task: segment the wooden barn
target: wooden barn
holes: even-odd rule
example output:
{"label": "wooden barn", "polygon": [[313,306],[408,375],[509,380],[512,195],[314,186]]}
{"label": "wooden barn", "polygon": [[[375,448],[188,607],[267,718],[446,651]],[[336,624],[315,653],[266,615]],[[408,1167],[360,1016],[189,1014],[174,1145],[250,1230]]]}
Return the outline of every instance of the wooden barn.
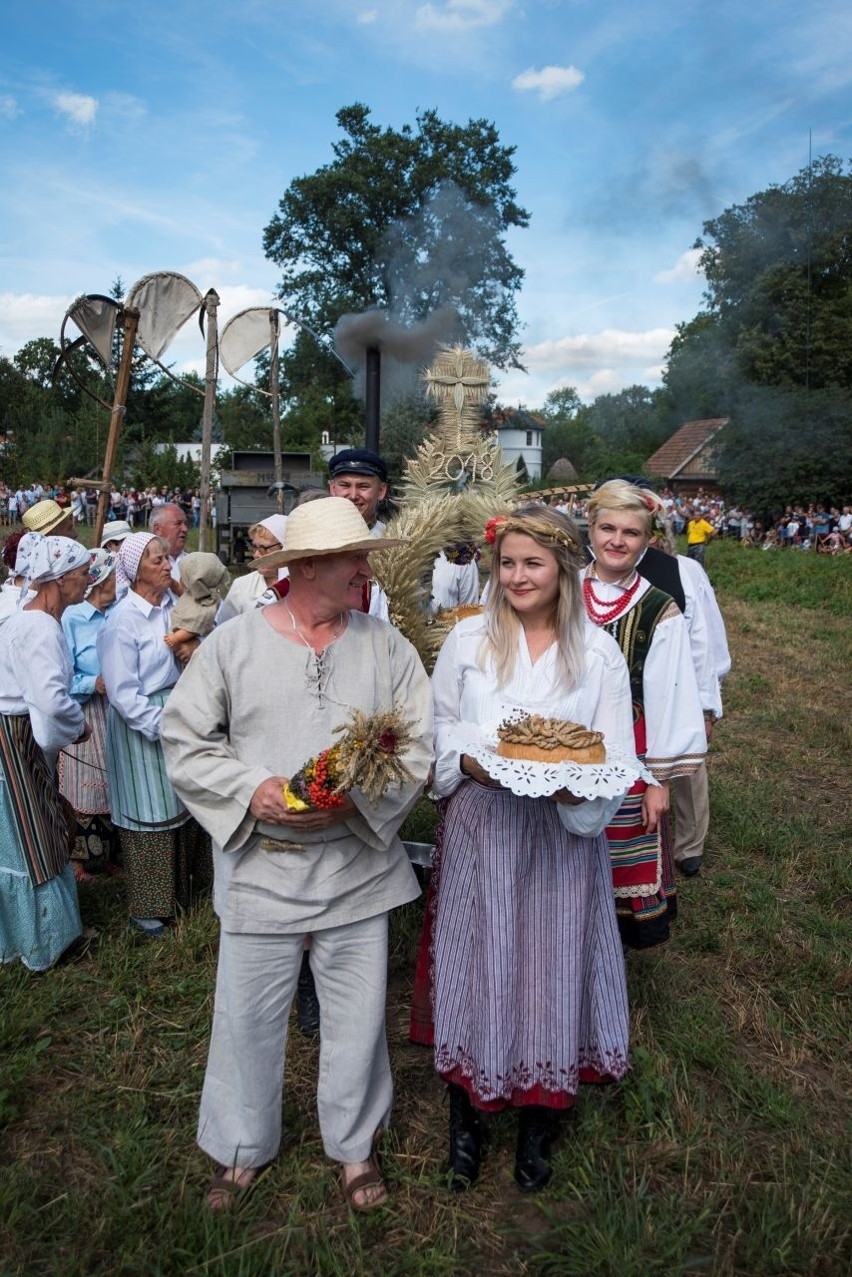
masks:
{"label": "wooden barn", "polygon": [[652,479],[662,479],[675,495],[690,498],[695,496],[700,489],[707,495],[719,495],[716,459],[719,442],[719,433],[730,418],[714,418],[687,422],[643,464],[643,471]]}

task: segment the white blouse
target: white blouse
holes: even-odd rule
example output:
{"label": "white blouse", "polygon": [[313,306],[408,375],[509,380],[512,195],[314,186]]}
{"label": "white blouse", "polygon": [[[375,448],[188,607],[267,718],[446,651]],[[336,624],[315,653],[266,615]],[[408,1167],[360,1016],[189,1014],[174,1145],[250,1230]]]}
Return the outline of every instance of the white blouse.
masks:
{"label": "white blouse", "polygon": [[[521,629],[515,672],[503,687],[499,687],[490,657],[485,668],[480,666],[479,651],[486,630],[482,617],[470,617],[458,623],[450,633],[438,657],[432,678],[436,734],[436,764],[434,788],[442,797],[452,794],[464,778],[460,768],[460,757],[471,744],[494,736],[500,723],[515,711],[572,721],[604,734],[605,744],[629,755],[634,753],[632,704],[627,666],[615,640],[588,621],[584,625],[585,667],[580,686],[569,692],[559,691],[555,643],[533,664]],[[559,817],[568,831],[588,838],[601,832],[620,806],[623,794],[610,799],[598,798],[575,805],[558,804]]]}
{"label": "white blouse", "polygon": [[216,616],[216,625],[220,625],[256,607],[261,596],[267,588],[265,580],[259,572],[253,570],[246,574],[235,578],[232,583],[225,598],[219,606]]}
{"label": "white blouse", "polygon": [[19,610],[0,629],[0,713],[12,715],[29,714],[35,740],[48,756],[49,765],[53,765],[55,753],[78,738],[85,724],[82,708],[71,697],[69,691],[73,670],[70,653],[60,624],[45,612]]}
{"label": "white blouse", "polygon": [[[685,616],[692,643],[696,623],[690,619],[692,610],[702,631],[707,651],[707,663],[719,685],[731,670],[731,660],[724,621],[713,587],[705,570],[698,562],[685,556],[677,556],[677,562],[686,600]],[[714,706],[703,705],[712,709],[721,716],[721,699],[717,710]]]}
{"label": "white blouse", "polygon": [[157,741],[162,707],[150,703],[148,697],[153,693],[173,686],[180,676],[181,668],[164,638],[172,629],[172,614],[176,599],[168,590],[160,607],[149,603],[131,588],[112,609],[97,638],[97,650],[109,702],[134,730],[141,732],[148,740]]}
{"label": "white blouse", "polygon": [[453,564],[447,558],[442,550],[435,560],[432,576],[431,610],[436,610],[477,603],[480,591],[478,563],[474,560],[465,564]]}
{"label": "white blouse", "polygon": [[[11,580],[7,580],[0,587],[0,624],[13,616],[18,608],[20,596],[20,586],[13,584]],[[36,597],[36,591],[29,590],[25,602],[29,602]]]}
{"label": "white blouse", "polygon": [[[682,614],[672,602],[671,613],[657,624],[644,665],[643,678],[643,696],[646,733],[646,766],[658,781],[664,783],[676,776],[691,774],[701,765],[707,750],[702,708],[687,628]],[[593,581],[595,595],[604,602],[613,603],[624,593],[624,585],[606,583],[595,577]],[[644,578],[639,577],[639,585],[630,607],[636,607],[652,585]]]}

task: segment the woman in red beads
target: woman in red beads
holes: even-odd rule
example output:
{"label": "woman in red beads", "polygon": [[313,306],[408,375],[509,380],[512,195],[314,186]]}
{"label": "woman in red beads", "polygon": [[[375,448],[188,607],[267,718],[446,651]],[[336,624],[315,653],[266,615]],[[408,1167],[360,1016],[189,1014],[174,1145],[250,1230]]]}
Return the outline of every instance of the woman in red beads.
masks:
{"label": "woman in red beads", "polygon": [[633,948],[648,948],[669,938],[669,921],[674,915],[674,876],[668,825],[669,780],[696,771],[706,752],[706,735],[685,622],[673,599],[640,576],[635,568],[651,540],[654,519],[663,507],[657,496],[618,479],[597,488],[588,507],[589,542],[594,561],[583,572],[583,596],[588,617],[615,637],[629,666],[633,703],[636,752],[660,784],[658,788],[637,780],[608,828],[618,920],[623,942]]}

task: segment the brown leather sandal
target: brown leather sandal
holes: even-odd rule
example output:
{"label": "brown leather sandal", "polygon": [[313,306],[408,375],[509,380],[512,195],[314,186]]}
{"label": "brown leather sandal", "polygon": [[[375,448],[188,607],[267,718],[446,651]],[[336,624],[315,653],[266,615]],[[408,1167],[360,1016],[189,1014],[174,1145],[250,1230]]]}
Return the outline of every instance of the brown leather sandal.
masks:
{"label": "brown leather sandal", "polygon": [[[385,1205],[389,1199],[387,1189],[375,1158],[372,1154],[367,1160],[369,1169],[354,1177],[351,1181],[347,1182],[344,1169],[340,1170],[344,1194],[348,1206],[353,1210],[361,1212],[367,1212]],[[354,1197],[359,1191],[374,1186],[380,1186],[384,1191],[383,1195],[374,1201],[355,1202]]]}
{"label": "brown leather sandal", "polygon": [[[214,1211],[228,1211],[235,1208],[241,1199],[248,1195],[271,1164],[255,1168],[240,1168],[221,1166],[209,1184],[206,1198],[209,1208]],[[241,1183],[229,1177],[235,1170],[243,1174],[251,1171],[251,1178]],[[214,1193],[223,1194],[218,1204],[214,1205],[211,1198]]]}

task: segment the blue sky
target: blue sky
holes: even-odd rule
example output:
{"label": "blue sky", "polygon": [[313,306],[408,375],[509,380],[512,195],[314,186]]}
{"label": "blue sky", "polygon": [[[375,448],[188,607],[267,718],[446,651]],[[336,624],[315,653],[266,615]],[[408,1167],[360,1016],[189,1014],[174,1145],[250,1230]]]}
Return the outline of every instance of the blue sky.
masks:
{"label": "blue sky", "polygon": [[[220,319],[272,299],[278,271],[262,254],[261,235],[289,181],[330,161],[338,108],[362,100],[378,124],[399,127],[429,107],[455,123],[485,117],[516,150],[518,200],[531,214],[530,228],[510,234],[510,249],[527,274],[519,304],[528,372],[495,376],[502,402],[539,406],[552,388],[574,384],[586,399],[634,383],[655,384],[676,323],[690,319],[701,305],[702,284],[690,249],[704,221],[771,183],[782,183],[807,163],[810,130],[814,154],[852,155],[852,6],[845,0],[731,2],[624,0],[280,0],[206,1],[25,0],[5,10],[0,60],[0,354],[9,355],[32,336],[57,335],[65,307],[80,292],[105,292],[119,274],[127,286],[152,270],[178,270],[221,295]],[[165,358],[203,371],[204,354],[197,326],[191,323]]]}

